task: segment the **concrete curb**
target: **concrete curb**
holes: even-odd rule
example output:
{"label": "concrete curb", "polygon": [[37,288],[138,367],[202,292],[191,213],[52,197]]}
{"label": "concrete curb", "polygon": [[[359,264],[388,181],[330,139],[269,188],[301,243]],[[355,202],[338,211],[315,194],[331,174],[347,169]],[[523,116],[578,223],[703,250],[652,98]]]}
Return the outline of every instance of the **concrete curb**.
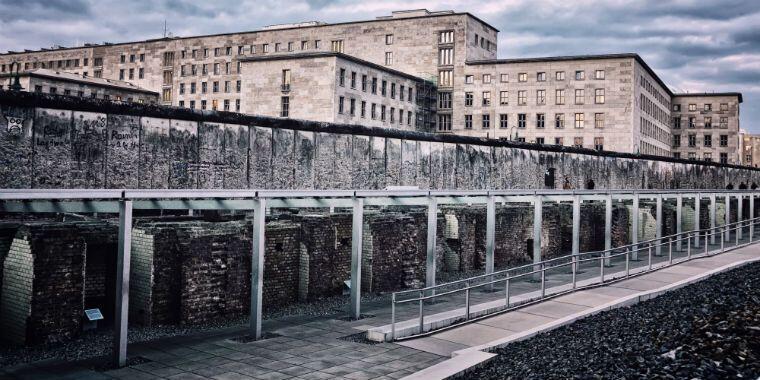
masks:
{"label": "concrete curb", "polygon": [[[698,282],[723,272],[758,261],[760,261],[760,256],[731,263],[668,285],[655,289],[641,292],[574,314],[559,319],[549,323],[506,338],[495,340],[485,344],[464,349],[452,353],[452,358],[403,378],[403,380],[424,380],[457,378],[483,365],[497,355],[489,352],[497,348],[502,348],[512,343],[528,339],[544,332],[550,331],[595,314],[617,308],[630,306],[656,297],[666,293]],[[478,352],[487,355],[477,355]]]}

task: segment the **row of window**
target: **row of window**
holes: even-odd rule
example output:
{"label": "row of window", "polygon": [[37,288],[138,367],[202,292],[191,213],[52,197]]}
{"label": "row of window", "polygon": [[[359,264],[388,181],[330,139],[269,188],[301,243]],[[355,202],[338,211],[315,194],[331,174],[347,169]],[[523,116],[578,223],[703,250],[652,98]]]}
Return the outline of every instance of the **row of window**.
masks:
{"label": "row of window", "polygon": [[[728,153],[719,153],[719,162],[723,164],[728,164]],[[712,156],[712,152],[705,152],[703,155],[703,160],[708,162],[712,162],[713,160]],[[686,157],[690,160],[697,160],[697,152],[688,152]],[[679,152],[674,152],[673,155],[674,158],[682,158],[681,153]]]}
{"label": "row of window", "polygon": [[[231,111],[230,107],[231,101],[228,99],[224,99],[222,102],[222,111]],[[219,100],[214,98],[211,102],[211,110],[219,110]],[[191,100],[187,102],[187,107],[191,109],[196,109],[196,100]],[[207,100],[203,99],[200,102],[200,109],[206,110],[208,106]],[[235,99],[235,112],[240,112],[240,99]],[[180,100],[178,103],[179,107],[185,107],[186,104],[184,100]]]}
{"label": "row of window", "polygon": [[[537,72],[535,78],[535,82],[547,82],[547,77],[546,72]],[[528,72],[517,73],[517,82],[522,83],[528,82]],[[604,70],[599,69],[594,71],[594,79],[600,80],[604,80],[606,76]],[[586,79],[585,70],[575,70],[575,80],[581,81]],[[482,74],[481,79],[481,84],[488,84],[492,83],[492,74],[488,73],[486,74]],[[556,81],[565,81],[565,71],[556,71],[554,76]],[[499,76],[499,83],[509,83],[509,73],[501,73]],[[465,75],[465,84],[475,84],[475,75]]]}
{"label": "row of window", "polygon": [[[379,105],[375,103],[371,103],[369,109],[370,118],[373,120],[379,119],[384,122],[388,120],[390,124],[398,123],[400,125],[404,124],[404,117],[406,114],[406,124],[411,126],[414,115],[412,111],[405,111],[404,109],[392,107],[386,107],[386,105]],[[353,98],[348,98],[348,107],[346,107],[346,100],[344,96],[340,96],[338,104],[338,114],[347,114],[353,117],[357,115],[357,99]],[[358,109],[359,118],[367,118],[367,101],[360,101]]]}
{"label": "row of window", "polygon": [[669,121],[669,114],[666,110],[669,108],[663,109],[654,102],[649,99],[645,94],[641,93],[640,96],[640,109],[646,114],[652,117],[661,123],[667,125]]}
{"label": "row of window", "polygon": [[670,109],[670,98],[664,95],[646,78],[642,75],[640,75],[640,86],[648,92],[661,104],[666,108],[664,109]]}
{"label": "row of window", "polygon": [[[439,119],[438,131],[451,131],[451,115],[445,114],[440,114]],[[555,129],[565,129],[565,113],[554,113],[553,125]],[[573,113],[574,128],[579,129],[585,128],[585,113]],[[480,114],[480,125],[481,129],[490,129],[492,121],[490,113]],[[594,113],[594,128],[601,129],[605,127],[605,113]],[[542,113],[537,113],[535,119],[535,128],[540,129],[544,129],[547,123],[546,114]],[[509,114],[499,114],[498,125],[500,129],[507,129],[510,127]],[[516,127],[522,129],[527,128],[528,118],[528,114],[520,113],[517,116],[517,122]],[[464,129],[473,129],[473,114],[466,114],[464,117]]]}
{"label": "row of window", "polygon": [[638,153],[654,155],[665,156],[670,154],[668,150],[642,140],[638,149]]}
{"label": "row of window", "polygon": [[[473,45],[475,46],[479,46],[484,49],[488,51],[490,51],[495,50],[497,45],[489,40],[482,36],[480,36],[476,33],[474,34]],[[442,32],[440,33],[444,33],[446,32]]]}
{"label": "row of window", "polygon": [[[80,62],[82,63],[82,67],[87,67],[90,62],[89,58],[84,57],[81,61],[78,58],[74,59],[52,60],[48,61],[41,61],[27,62],[23,63],[23,69],[26,70],[41,68],[54,69],[67,69],[80,67]],[[0,72],[6,72],[11,70],[11,64],[2,64],[0,67]],[[93,62],[95,67],[99,67],[103,65],[103,58],[94,58]]]}
{"label": "row of window", "polygon": [[[439,92],[438,105],[438,109],[452,109],[452,92]],[[574,89],[574,105],[580,105],[586,104],[586,93],[585,89]],[[554,96],[554,104],[559,105],[564,105],[566,101],[566,89],[556,89]],[[535,93],[535,105],[543,105],[547,104],[547,97],[545,89],[538,89]],[[594,104],[605,104],[605,89],[601,88],[593,90],[594,98]],[[481,100],[480,105],[486,107],[492,105],[492,100],[491,91],[483,91],[481,94]],[[528,90],[517,90],[517,105],[527,105],[528,94]],[[510,100],[509,91],[499,91],[498,105],[510,105]],[[473,107],[475,96],[473,92],[465,92],[464,107]]]}
{"label": "row of window", "polygon": [[[178,91],[180,95],[184,95],[188,90],[190,94],[196,94],[197,90],[197,82],[190,82],[188,87],[185,83],[179,83],[179,87]],[[232,92],[232,81],[222,81],[223,87],[223,92],[228,93]],[[212,87],[211,92],[216,93],[222,92],[222,89],[220,87],[220,81],[212,81]],[[208,82],[201,82],[200,93],[204,94],[208,93]],[[239,93],[241,90],[241,81],[237,80],[235,83],[235,92]]]}
{"label": "row of window", "polygon": [[[702,110],[704,112],[711,112],[713,108],[711,103],[704,103]],[[697,104],[691,102],[688,106],[688,112],[697,112]],[[728,103],[720,103],[719,110],[723,112],[728,111],[729,107]],[[683,109],[681,104],[673,104],[673,111],[679,112]]]}
{"label": "row of window", "polygon": [[[384,79],[379,81],[377,77],[370,78],[365,74],[361,74],[360,83],[357,83],[359,79],[357,72],[352,71],[348,78],[350,89],[357,89],[357,84],[361,85],[361,91],[366,92],[368,91],[373,94],[377,94],[378,90],[378,82],[380,85],[380,95],[385,97],[389,95],[391,99],[395,99],[397,95],[397,88],[398,86],[398,97],[400,101],[404,101],[413,102],[413,87],[409,86],[408,87],[402,84],[397,86],[395,82],[390,82]],[[340,68],[338,75],[338,85],[342,87],[346,87],[347,77],[347,72],[345,68]],[[283,81],[285,81],[286,75],[285,71],[287,71],[288,83],[283,82],[283,85],[290,85],[290,70],[283,70]]]}
{"label": "row of window", "polygon": [[[72,96],[85,97],[85,91],[80,89],[81,90],[76,90],[76,93],[70,89],[63,89],[63,91],[59,93],[58,88],[51,85],[48,90],[49,93],[55,95],[61,95]],[[127,96],[125,100],[121,95],[116,95],[112,98],[110,94],[103,94],[102,99],[107,100],[122,101],[131,102],[135,101],[133,97],[128,97]],[[39,85],[35,85],[34,91],[38,93],[43,93],[43,86]],[[98,97],[96,92],[90,92],[89,97],[94,99]],[[137,100],[138,103],[142,103],[145,101],[139,97]]]}
{"label": "row of window", "polygon": [[[697,134],[689,134],[687,137],[687,141],[688,147],[697,147]],[[704,147],[712,147],[713,143],[712,134],[704,134],[702,141]],[[719,147],[728,147],[728,135],[719,135]],[[673,135],[673,141],[672,143],[673,147],[681,147],[681,135]]]}
{"label": "row of window", "polygon": [[[713,126],[713,118],[707,116],[703,118],[703,128],[707,129],[711,129]],[[682,119],[679,115],[673,118],[673,125],[672,123],[674,129],[681,129],[682,125]],[[697,117],[688,117],[688,128],[692,129],[697,128]],[[719,117],[719,123],[718,128],[728,128],[728,117]]]}
{"label": "row of window", "polygon": [[[200,64],[200,75],[209,75],[209,67],[211,66],[213,71],[213,75],[219,75],[223,74],[227,75],[232,74],[231,66],[232,62],[218,62],[211,64]],[[180,66],[180,76],[194,76],[199,75],[198,70],[199,65],[193,64],[184,64]],[[241,66],[241,62],[237,62],[237,68],[236,72],[240,73]]]}
{"label": "row of window", "polygon": [[671,139],[670,133],[663,128],[647,119],[641,116],[640,121],[640,130],[641,134],[648,137],[653,138],[665,144],[669,144]]}
{"label": "row of window", "polygon": [[[134,80],[135,78],[135,70],[134,68],[130,68],[128,69],[120,69],[119,72],[119,80],[126,80],[127,78],[130,80]],[[140,79],[144,79],[144,68],[138,68],[137,73],[137,78]]]}

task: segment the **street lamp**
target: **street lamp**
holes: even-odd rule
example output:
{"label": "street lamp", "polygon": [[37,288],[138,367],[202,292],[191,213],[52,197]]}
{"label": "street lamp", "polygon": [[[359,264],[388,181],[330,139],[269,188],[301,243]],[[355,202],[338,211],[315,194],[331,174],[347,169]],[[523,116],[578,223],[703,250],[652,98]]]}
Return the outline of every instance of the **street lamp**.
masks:
{"label": "street lamp", "polygon": [[[19,75],[21,66],[21,63],[17,62],[18,61],[13,61],[10,65],[10,70],[11,78],[9,78],[9,90],[14,91],[19,91],[24,90],[20,83]],[[13,70],[14,64],[16,67],[16,73],[17,74],[13,75]]]}

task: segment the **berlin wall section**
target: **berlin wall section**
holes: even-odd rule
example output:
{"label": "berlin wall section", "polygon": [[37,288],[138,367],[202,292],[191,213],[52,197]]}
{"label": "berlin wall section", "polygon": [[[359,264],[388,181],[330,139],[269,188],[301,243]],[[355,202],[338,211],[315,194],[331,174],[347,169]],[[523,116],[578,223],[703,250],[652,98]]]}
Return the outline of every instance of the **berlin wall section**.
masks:
{"label": "berlin wall section", "polygon": [[[158,188],[357,189],[380,189],[396,185],[417,186],[422,189],[542,189],[548,187],[562,188],[566,181],[572,188],[583,189],[592,181],[596,189],[694,188],[712,189],[760,183],[760,171],[752,168],[658,157],[594,151],[568,147],[543,146],[457,136],[251,116],[224,112],[213,112],[131,104],[119,104],[87,99],[72,99],[27,93],[12,94],[0,90],[0,163],[0,188]],[[554,169],[554,182],[547,185],[543,175],[549,169]]]}

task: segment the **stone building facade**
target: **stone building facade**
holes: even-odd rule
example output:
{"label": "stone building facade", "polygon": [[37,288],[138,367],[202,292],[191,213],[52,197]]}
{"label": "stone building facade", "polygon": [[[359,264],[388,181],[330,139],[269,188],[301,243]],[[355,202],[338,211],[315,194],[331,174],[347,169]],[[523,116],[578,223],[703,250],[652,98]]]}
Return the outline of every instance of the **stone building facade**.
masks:
{"label": "stone building facade", "polygon": [[740,136],[739,113],[739,106],[743,99],[741,93],[695,93],[691,94],[678,94],[674,97],[672,117],[673,141],[673,149],[674,157],[718,162],[743,164]]}
{"label": "stone building facade", "polygon": [[740,130],[740,142],[741,150],[740,154],[741,164],[746,166],[757,167],[760,165],[760,135],[756,135],[750,134],[743,130]]}
{"label": "stone building facade", "polygon": [[[74,73],[45,69],[35,69],[18,74],[19,82],[24,91],[70,96],[74,96],[117,101],[144,103],[158,103],[158,92],[147,90],[128,82],[103,78],[84,77]],[[9,74],[1,74],[0,79],[0,84],[5,84],[8,88],[16,77]]]}

